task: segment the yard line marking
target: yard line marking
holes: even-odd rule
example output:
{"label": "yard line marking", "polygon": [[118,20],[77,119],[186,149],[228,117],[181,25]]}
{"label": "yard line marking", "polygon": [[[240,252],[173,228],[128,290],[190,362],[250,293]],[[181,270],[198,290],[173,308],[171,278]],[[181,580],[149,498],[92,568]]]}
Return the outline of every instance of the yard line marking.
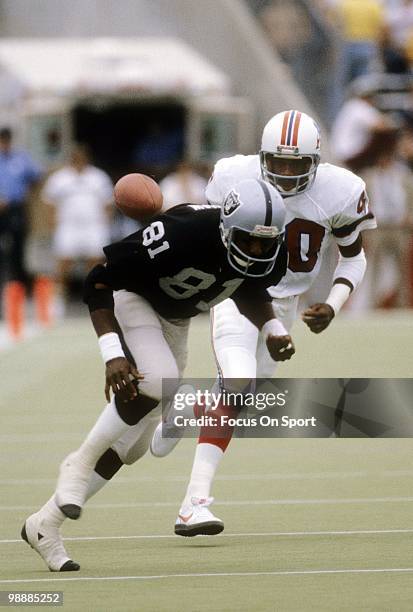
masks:
{"label": "yard line marking", "polygon": [[[375,503],[386,503],[413,502],[413,497],[379,497],[375,498],[346,498],[296,499],[242,500],[234,501],[216,501],[214,506],[245,506],[268,505],[280,506],[285,505],[329,505]],[[97,509],[119,509],[157,507],[161,508],[174,507],[179,507],[180,501],[170,502],[151,502],[146,502],[112,503],[90,504],[86,508]],[[0,511],[17,511],[21,510],[30,511],[38,508],[38,506],[26,505],[6,506],[0,506]]]}
{"label": "yard line marking", "polygon": [[349,569],[317,570],[287,570],[273,571],[251,572],[228,572],[206,573],[193,573],[171,574],[149,575],[121,576],[111,576],[101,577],[93,576],[62,578],[52,577],[54,578],[20,579],[12,579],[0,580],[0,584],[42,583],[47,582],[52,582],[57,583],[61,581],[68,582],[93,581],[108,581],[147,580],[175,578],[220,577],[247,577],[270,576],[318,575],[333,574],[394,573],[408,573],[413,572],[413,568],[353,568]]}
{"label": "yard line marking", "polygon": [[[318,480],[338,479],[374,477],[375,478],[403,477],[404,476],[409,477],[413,475],[413,470],[386,470],[375,472],[372,471],[338,472],[281,473],[263,474],[218,475],[215,479],[217,481],[237,481],[260,480],[264,481],[279,480]],[[111,482],[112,486],[115,484],[130,484],[142,482],[187,482],[187,476],[156,477],[143,475],[138,477],[118,477]],[[54,485],[57,478],[39,478],[35,479],[29,478],[12,478],[10,479],[0,479],[0,486],[25,486],[29,484],[44,485]]]}
{"label": "yard line marking", "polygon": [[[237,481],[260,480],[266,481],[275,480],[296,480],[339,479],[368,477],[373,475],[366,471],[358,471],[356,472],[325,472],[303,473],[288,473],[256,474],[226,475],[220,475],[215,478],[216,481]],[[148,476],[134,477],[136,478],[123,477],[119,477],[112,481],[112,484],[132,484],[138,482],[185,482],[189,479],[185,476],[175,476],[160,478]],[[55,484],[57,478],[46,478],[30,479],[0,479],[0,485],[11,485],[44,484]]]}
{"label": "yard line marking", "polygon": [[[218,537],[263,537],[308,536],[323,536],[336,535],[340,536],[363,535],[398,534],[409,533],[413,533],[413,528],[405,529],[362,530],[344,530],[322,531],[307,531],[285,532],[258,532],[236,533],[223,533]],[[110,536],[87,536],[65,537],[63,541],[96,541],[119,540],[162,539],[175,539],[178,537],[173,534],[144,534],[146,535]],[[19,539],[6,539],[0,540],[0,544],[15,543],[24,543],[20,537]]]}

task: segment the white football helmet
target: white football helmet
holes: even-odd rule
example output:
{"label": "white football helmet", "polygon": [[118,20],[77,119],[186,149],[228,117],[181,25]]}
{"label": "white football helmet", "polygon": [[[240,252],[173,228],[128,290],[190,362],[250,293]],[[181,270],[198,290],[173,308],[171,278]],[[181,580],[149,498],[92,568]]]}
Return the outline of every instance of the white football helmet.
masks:
{"label": "white football helmet", "polygon": [[264,127],[260,155],[260,161],[262,177],[276,188],[283,197],[287,197],[303,193],[310,188],[314,181],[320,159],[320,136],[318,127],[315,121],[305,113],[293,109],[276,114]]}
{"label": "white football helmet", "polygon": [[270,273],[274,267],[276,258],[284,238],[284,231],[286,212],[282,197],[272,186],[260,179],[246,179],[235,185],[226,195],[221,211],[221,217],[220,226],[222,239],[227,249],[229,263],[237,271],[248,277],[263,277]]}

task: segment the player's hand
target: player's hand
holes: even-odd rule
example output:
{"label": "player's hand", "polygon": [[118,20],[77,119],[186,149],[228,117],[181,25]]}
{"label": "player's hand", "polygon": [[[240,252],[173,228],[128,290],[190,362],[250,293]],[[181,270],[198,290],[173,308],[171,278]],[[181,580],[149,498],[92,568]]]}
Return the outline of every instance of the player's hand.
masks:
{"label": "player's hand", "polygon": [[124,357],[118,357],[113,359],[112,359],[106,363],[106,376],[105,395],[108,402],[110,401],[110,389],[124,401],[128,401],[137,397],[138,393],[137,389],[136,382],[144,378],[132,364]]}
{"label": "player's hand", "polygon": [[271,356],[274,361],[282,361],[289,360],[295,352],[295,348],[290,335],[281,336],[275,336],[270,334],[266,340],[266,344],[269,352]]}
{"label": "player's hand", "polygon": [[313,333],[319,333],[325,330],[333,319],[335,315],[333,308],[329,304],[323,303],[318,303],[305,310],[302,314],[302,319],[307,325]]}

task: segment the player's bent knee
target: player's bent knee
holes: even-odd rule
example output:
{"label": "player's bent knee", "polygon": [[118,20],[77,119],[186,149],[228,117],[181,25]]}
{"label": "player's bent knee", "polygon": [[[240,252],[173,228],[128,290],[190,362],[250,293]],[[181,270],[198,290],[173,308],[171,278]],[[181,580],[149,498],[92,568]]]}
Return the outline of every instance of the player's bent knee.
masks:
{"label": "player's bent knee", "polygon": [[131,426],[135,425],[150,412],[156,408],[159,402],[159,400],[145,395],[140,392],[137,397],[128,401],[123,400],[117,396],[115,396],[115,403],[117,411],[121,419],[126,423]]}
{"label": "player's bent knee", "polygon": [[231,379],[254,379],[256,376],[256,372],[257,364],[255,355],[256,354],[243,347],[227,347],[225,350],[216,351],[216,359],[221,375],[224,380]]}
{"label": "player's bent knee", "polygon": [[178,368],[175,362],[171,362],[167,364],[159,364],[160,366],[155,374],[148,373],[144,373],[145,378],[139,382],[139,389],[142,394],[155,399],[159,402],[163,398],[162,387],[162,383],[163,379],[179,379],[179,373]]}

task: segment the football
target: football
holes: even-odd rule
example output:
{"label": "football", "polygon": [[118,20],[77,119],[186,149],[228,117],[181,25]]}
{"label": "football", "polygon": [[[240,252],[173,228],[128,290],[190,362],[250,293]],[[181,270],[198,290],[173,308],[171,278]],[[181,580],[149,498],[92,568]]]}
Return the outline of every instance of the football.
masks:
{"label": "football", "polygon": [[163,202],[163,198],[162,193],[157,183],[150,177],[146,175],[137,173],[131,173],[120,178],[117,182],[114,188],[114,193],[115,203],[117,207],[122,213],[131,218],[140,221],[144,220],[160,212]]}

